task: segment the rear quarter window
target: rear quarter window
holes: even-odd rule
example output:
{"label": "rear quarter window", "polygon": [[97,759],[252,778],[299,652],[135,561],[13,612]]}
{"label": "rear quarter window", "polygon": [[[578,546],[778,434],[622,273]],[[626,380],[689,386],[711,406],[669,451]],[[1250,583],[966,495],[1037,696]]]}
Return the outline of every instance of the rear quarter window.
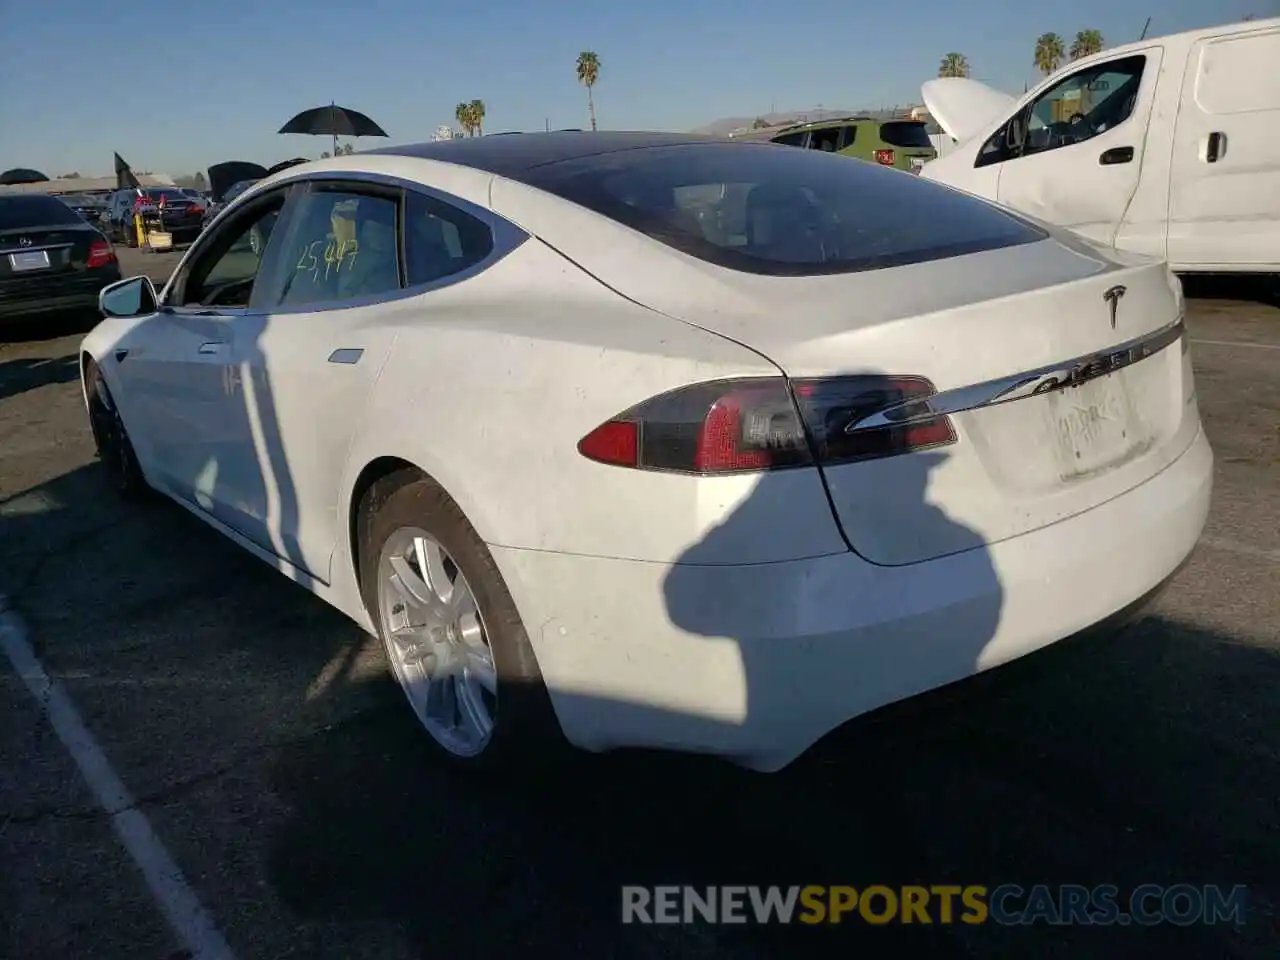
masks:
{"label": "rear quarter window", "polygon": [[410,287],[434,283],[463,272],[484,260],[494,250],[494,238],[488,225],[452,205],[410,190],[406,195],[404,230],[407,282]]}
{"label": "rear quarter window", "polygon": [[880,124],[879,134],[882,141],[892,146],[908,148],[932,149],[933,145],[929,138],[926,123],[914,121],[893,121]]}
{"label": "rear quarter window", "polygon": [[726,268],[757,274],[787,276],[834,274],[898,266],[1035,242],[1048,234],[1015,214],[933,182],[868,163],[850,163],[847,157],[810,150],[780,150],[768,144],[711,142],[621,151],[536,167],[523,176],[525,182],[604,215],[684,253]]}

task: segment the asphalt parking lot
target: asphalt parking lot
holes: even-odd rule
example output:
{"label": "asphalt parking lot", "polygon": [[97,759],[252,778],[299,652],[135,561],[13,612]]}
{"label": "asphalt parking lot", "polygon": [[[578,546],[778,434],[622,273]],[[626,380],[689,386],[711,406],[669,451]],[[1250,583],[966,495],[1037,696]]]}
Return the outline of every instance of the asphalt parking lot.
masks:
{"label": "asphalt parking lot", "polygon": [[[210,958],[372,958],[489,956],[501,950],[596,957],[796,957],[856,949],[871,957],[917,948],[937,957],[1273,957],[1280,933],[1280,503],[1280,311],[1233,284],[1189,283],[1189,322],[1202,412],[1218,460],[1213,510],[1201,546],[1170,589],[1122,637],[1067,642],[1005,668],[966,697],[916,714],[851,724],[787,771],[767,778],[688,757],[589,756],[521,784],[466,780],[432,762],[373,641],[331,610],[174,506],[119,504],[99,477],[78,389],[74,322],[0,344],[0,594],[11,597],[46,674],[62,688],[123,789],[109,813],[90,789],[24,679],[0,657],[0,957],[174,960],[189,953],[116,830],[143,822],[173,865],[159,864],[163,890],[191,894],[205,912],[181,917]],[[1245,925],[1125,927],[871,926],[857,921],[807,930],[744,926],[620,926],[620,884],[1118,884],[1248,885]],[[123,251],[127,271],[164,276],[178,257]]]}

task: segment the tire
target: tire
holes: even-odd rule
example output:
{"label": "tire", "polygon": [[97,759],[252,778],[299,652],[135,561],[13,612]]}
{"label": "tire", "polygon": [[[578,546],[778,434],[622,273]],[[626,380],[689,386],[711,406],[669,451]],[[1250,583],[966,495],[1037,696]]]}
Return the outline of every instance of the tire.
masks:
{"label": "tire", "polygon": [[[511,770],[532,759],[540,770],[561,753],[566,743],[558,726],[527,632],[491,554],[452,498],[435,483],[416,471],[404,470],[378,481],[366,494],[359,508],[357,528],[361,593],[372,622],[386,650],[391,670],[437,755],[455,765],[473,771]],[[439,689],[418,676],[416,688],[384,620],[398,612],[388,605],[390,556],[399,556],[397,545],[417,531],[439,546],[456,570],[470,590],[496,678],[496,695],[490,703],[492,726],[486,741],[476,752],[464,752],[432,726],[421,700],[423,688]],[[455,684],[450,702],[460,723],[465,696]],[[409,619],[413,610],[401,605],[399,615]]]}
{"label": "tire", "polygon": [[111,485],[118,495],[127,500],[143,500],[151,491],[142,472],[123,420],[102,374],[96,363],[89,360],[85,377],[88,399],[89,417],[98,457],[106,470]]}

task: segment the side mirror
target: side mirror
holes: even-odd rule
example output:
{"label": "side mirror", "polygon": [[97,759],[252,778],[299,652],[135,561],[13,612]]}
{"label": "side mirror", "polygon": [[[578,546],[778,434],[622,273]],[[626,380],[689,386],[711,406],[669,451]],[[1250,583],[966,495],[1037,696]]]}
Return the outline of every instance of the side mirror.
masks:
{"label": "side mirror", "polygon": [[151,314],[157,312],[157,294],[151,279],[146,276],[139,276],[113,283],[101,290],[99,297],[99,309],[104,316],[110,318],[129,318]]}
{"label": "side mirror", "polygon": [[1018,115],[1010,119],[1006,128],[1005,147],[1009,153],[1015,154],[1021,151],[1025,136],[1025,130],[1022,116]]}

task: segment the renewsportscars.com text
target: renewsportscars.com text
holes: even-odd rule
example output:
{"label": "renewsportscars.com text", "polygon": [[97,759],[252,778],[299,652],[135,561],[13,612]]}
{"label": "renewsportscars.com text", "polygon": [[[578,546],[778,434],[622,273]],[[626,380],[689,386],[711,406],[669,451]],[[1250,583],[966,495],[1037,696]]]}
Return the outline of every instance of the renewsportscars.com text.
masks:
{"label": "renewsportscars.com text", "polygon": [[1037,885],[1029,887],[1007,884],[992,888],[982,885],[887,886],[874,884],[861,889],[850,886],[623,886],[622,891],[622,923],[627,924],[837,924],[848,921],[879,925],[894,923],[904,924],[1095,925],[1149,926],[1166,923],[1181,926],[1201,924],[1244,924],[1247,889],[1239,885],[1229,888],[1207,885],[1141,885],[1124,895],[1116,885]]}

